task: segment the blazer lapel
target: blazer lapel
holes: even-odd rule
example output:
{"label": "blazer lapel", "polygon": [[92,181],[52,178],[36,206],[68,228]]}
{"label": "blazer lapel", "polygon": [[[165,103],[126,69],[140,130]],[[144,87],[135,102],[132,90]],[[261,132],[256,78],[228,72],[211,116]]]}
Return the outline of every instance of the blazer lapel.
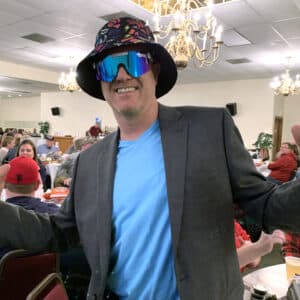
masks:
{"label": "blazer lapel", "polygon": [[186,166],[188,122],[182,119],[182,115],[176,109],[159,105],[159,116],[164,157],[166,174],[168,199],[169,203],[170,217],[171,228],[172,232],[173,252],[176,258],[182,215],[184,192],[185,172]]}
{"label": "blazer lapel", "polygon": [[98,155],[97,160],[97,175],[98,187],[96,197],[97,197],[98,209],[97,213],[98,215],[99,233],[100,257],[101,273],[101,279],[105,278],[108,273],[109,269],[109,263],[111,243],[112,223],[112,203],[113,187],[115,167],[115,163],[117,148],[118,137],[119,133],[117,132],[112,135],[110,139],[105,141],[100,142],[106,143],[101,150]]}

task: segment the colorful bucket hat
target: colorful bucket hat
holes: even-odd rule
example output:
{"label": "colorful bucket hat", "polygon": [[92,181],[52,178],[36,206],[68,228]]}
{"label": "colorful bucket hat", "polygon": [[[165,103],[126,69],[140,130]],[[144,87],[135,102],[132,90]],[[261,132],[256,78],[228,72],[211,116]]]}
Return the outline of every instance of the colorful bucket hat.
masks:
{"label": "colorful bucket hat", "polygon": [[142,20],[125,17],[111,20],[102,27],[99,31],[96,38],[95,47],[77,66],[77,81],[82,90],[94,97],[105,101],[102,91],[101,86],[96,77],[95,63],[105,56],[108,51],[107,50],[121,46],[139,44],[144,44],[151,54],[154,61],[160,64],[160,71],[157,82],[156,91],[156,97],[158,98],[166,94],[174,85],[177,79],[177,70],[173,59],[166,49],[161,45],[155,42],[153,34],[150,28]]}

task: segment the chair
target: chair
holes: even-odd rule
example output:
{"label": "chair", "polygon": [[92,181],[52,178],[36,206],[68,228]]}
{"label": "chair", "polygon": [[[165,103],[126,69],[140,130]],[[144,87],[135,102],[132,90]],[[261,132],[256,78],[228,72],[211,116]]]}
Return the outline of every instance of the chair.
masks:
{"label": "chair", "polygon": [[63,283],[61,278],[60,277],[57,273],[52,273],[47,276],[30,292],[26,298],[26,300],[67,300],[69,299]]}
{"label": "chair", "polygon": [[34,253],[20,249],[10,251],[3,256],[0,261],[0,294],[2,299],[8,300],[25,299],[29,292],[47,275],[54,272],[59,272],[59,256],[55,253]]}

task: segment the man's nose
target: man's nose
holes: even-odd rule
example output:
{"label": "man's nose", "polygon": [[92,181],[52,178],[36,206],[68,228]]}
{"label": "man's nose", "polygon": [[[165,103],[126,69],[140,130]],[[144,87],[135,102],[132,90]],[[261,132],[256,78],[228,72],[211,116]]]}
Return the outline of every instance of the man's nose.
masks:
{"label": "man's nose", "polygon": [[123,65],[120,65],[118,71],[117,75],[115,80],[117,81],[121,81],[128,80],[132,78],[132,76],[128,73]]}

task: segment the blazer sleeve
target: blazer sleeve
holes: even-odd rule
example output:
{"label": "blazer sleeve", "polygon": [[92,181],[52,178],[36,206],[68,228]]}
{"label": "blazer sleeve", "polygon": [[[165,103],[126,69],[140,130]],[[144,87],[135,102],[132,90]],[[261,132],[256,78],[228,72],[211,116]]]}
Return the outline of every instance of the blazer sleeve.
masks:
{"label": "blazer sleeve", "polygon": [[0,231],[0,247],[20,248],[34,251],[49,250],[61,252],[80,244],[78,232],[75,219],[73,199],[73,188],[71,187],[70,192],[57,214],[51,216],[45,213],[36,213],[30,210],[27,210],[22,207],[13,205],[0,201],[0,218],[1,222]]}
{"label": "blazer sleeve", "polygon": [[288,231],[300,232],[300,181],[292,181],[279,186],[266,181],[264,177],[257,171],[250,156],[244,146],[238,129],[236,128],[230,115],[224,110],[223,126],[224,134],[224,144],[230,181],[232,190],[233,200],[249,215],[258,223],[262,225],[264,231],[271,232],[277,228]]}

